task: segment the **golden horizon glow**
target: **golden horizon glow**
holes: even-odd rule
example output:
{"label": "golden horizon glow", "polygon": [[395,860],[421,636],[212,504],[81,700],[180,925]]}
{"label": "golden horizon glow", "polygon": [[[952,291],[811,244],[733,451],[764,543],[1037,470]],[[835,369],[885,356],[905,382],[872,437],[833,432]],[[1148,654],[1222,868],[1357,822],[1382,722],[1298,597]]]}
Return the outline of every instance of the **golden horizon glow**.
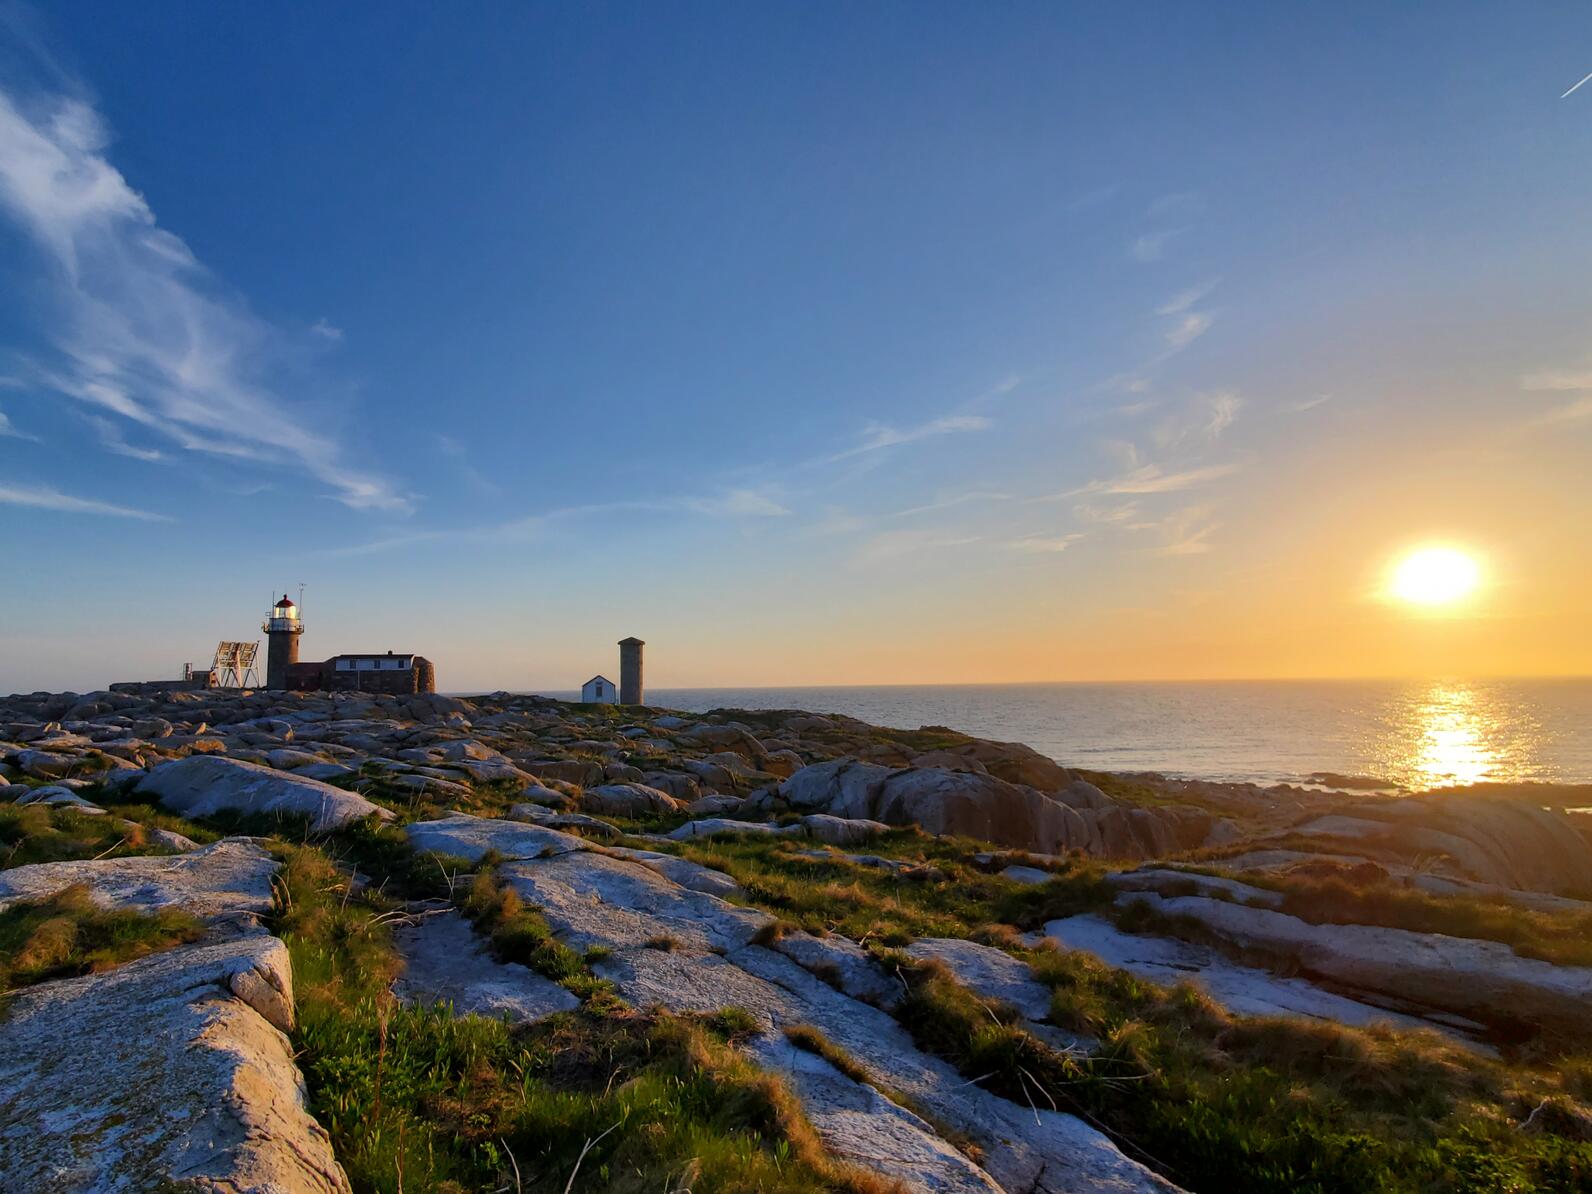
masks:
{"label": "golden horizon glow", "polygon": [[1474,592],[1480,580],[1481,567],[1474,556],[1455,547],[1434,546],[1419,549],[1403,557],[1395,566],[1390,585],[1390,594],[1405,602],[1420,606],[1444,606],[1460,601]]}

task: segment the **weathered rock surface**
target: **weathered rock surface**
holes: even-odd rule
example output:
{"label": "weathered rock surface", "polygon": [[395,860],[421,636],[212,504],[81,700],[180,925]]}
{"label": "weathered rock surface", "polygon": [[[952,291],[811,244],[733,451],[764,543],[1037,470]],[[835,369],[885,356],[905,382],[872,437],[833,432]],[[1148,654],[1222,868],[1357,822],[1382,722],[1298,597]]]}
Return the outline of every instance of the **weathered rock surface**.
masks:
{"label": "weathered rock surface", "polygon": [[1377,860],[1408,861],[1435,856],[1444,858],[1468,879],[1514,889],[1570,895],[1586,891],[1592,871],[1592,843],[1576,831],[1571,819],[1564,812],[1505,798],[1446,794],[1438,796],[1380,800],[1351,805],[1325,816],[1314,817],[1287,830],[1291,835],[1352,846],[1352,853]]}
{"label": "weathered rock surface", "polygon": [[680,808],[680,802],[674,797],[660,790],[638,783],[618,783],[586,788],[579,803],[585,811],[604,815],[631,817],[673,812]]}
{"label": "weathered rock surface", "polygon": [[1201,844],[1211,829],[1211,818],[1194,811],[1074,807],[1061,798],[978,771],[931,768],[893,768],[851,759],[839,759],[804,767],[759,800],[764,807],[782,805],[799,811],[820,812],[847,819],[875,820],[893,826],[915,825],[935,835],[963,835],[1010,847],[1044,853],[1063,853],[1072,848],[1110,857],[1153,857]]}
{"label": "weathered rock surface", "polygon": [[158,800],[164,807],[187,816],[201,817],[227,811],[250,815],[309,817],[312,831],[325,832],[370,815],[389,820],[393,814],[363,797],[325,783],[241,761],[213,756],[190,756],[156,766],[135,789]]}
{"label": "weathered rock surface", "polygon": [[890,1175],[913,1189],[939,1194],[998,1194],[1000,1187],[983,1171],[935,1133],[932,1127],[867,1084],[852,1080],[821,1058],[790,1043],[781,1033],[767,1032],[756,1037],[745,1050],[764,1067],[783,1074],[801,1100],[808,1117],[828,1150],[840,1160]]}
{"label": "weathered rock surface", "polygon": [[890,827],[882,822],[863,819],[847,819],[824,814],[809,814],[801,818],[800,824],[808,836],[827,844],[841,846],[857,844],[889,831]]}
{"label": "weathered rock surface", "polygon": [[0,871],[0,908],[22,899],[41,899],[73,886],[82,886],[93,900],[107,907],[128,907],[150,912],[169,907],[179,907],[207,921],[229,919],[250,927],[272,908],[271,882],[278,865],[263,848],[248,839],[230,838],[178,856],[149,856],[34,864]]}
{"label": "weathered rock surface", "polygon": [[394,941],[404,961],[404,972],[394,984],[394,993],[406,1002],[420,1004],[449,1003],[457,1014],[474,1014],[529,1022],[578,1006],[578,1000],[561,986],[516,963],[502,963],[491,957],[482,947],[480,940],[458,912],[449,910],[423,916],[394,930]]}
{"label": "weathered rock surface", "polygon": [[753,836],[800,836],[803,832],[802,825],[778,826],[771,823],[730,820],[722,818],[704,818],[686,822],[665,836],[671,839],[681,841],[707,837],[743,834]]}
{"label": "weathered rock surface", "polygon": [[1173,986],[1186,980],[1200,987],[1212,1000],[1232,1013],[1243,1015],[1284,1016],[1326,1020],[1355,1027],[1384,1022],[1407,1028],[1440,1026],[1323,990],[1303,978],[1281,977],[1264,970],[1238,964],[1213,948],[1174,939],[1126,933],[1105,917],[1087,914],[1047,922],[1041,934],[1061,948],[1088,952],[1104,962],[1151,981]]}
{"label": "weathered rock surface", "polygon": [[1541,960],[1520,957],[1502,943],[1364,925],[1314,925],[1284,913],[1196,896],[1166,897],[1134,891],[1118,898],[1143,903],[1166,915],[1191,917],[1212,933],[1240,948],[1261,951],[1294,961],[1304,972],[1359,990],[1377,992],[1492,1023],[1523,1021],[1547,1024],[1582,1033],[1592,1020],[1592,968],[1557,966]]}
{"label": "weathered rock surface", "polygon": [[979,994],[1009,1004],[1029,1020],[1040,1021],[1048,1019],[1051,1001],[1050,990],[1034,979],[1030,966],[1002,950],[961,939],[936,938],[918,940],[907,947],[906,952],[920,960],[937,962],[947,967],[958,980]]}
{"label": "weathered rock surface", "polygon": [[58,785],[49,785],[24,790],[21,794],[17,795],[13,802],[19,805],[41,804],[50,806],[71,808],[83,814],[93,816],[104,815],[106,810],[67,787]]}
{"label": "weathered rock surface", "polygon": [[[560,939],[574,947],[606,946],[614,952],[594,969],[615,982],[621,995],[639,1006],[661,1005],[678,1010],[711,1011],[731,1004],[748,1009],[771,1033],[790,1024],[811,1023],[855,1057],[882,1086],[901,1090],[987,1148],[986,1173],[1010,1192],[1169,1190],[1174,1188],[1121,1154],[1107,1139],[1069,1115],[1020,1107],[971,1085],[946,1064],[920,1053],[890,1016],[836,990],[781,953],[752,943],[773,929],[773,918],[683,887],[629,859],[590,849],[573,837],[560,849],[514,837],[531,827],[452,816],[443,822],[409,827],[412,841],[467,840],[515,860],[499,864],[498,876],[542,911]],[[914,1179],[932,1154],[950,1162],[929,1139],[900,1154],[859,1158],[903,1179]],[[904,1131],[907,1122],[892,1114],[888,1131]],[[935,1182],[950,1182],[952,1171],[936,1168]],[[847,1099],[862,1100],[865,1092],[853,1091]]]}
{"label": "weathered rock surface", "polygon": [[0,1188],[44,1194],[171,1188],[266,1194],[345,1192],[350,1189],[324,1132],[306,1110],[302,1085],[284,1029],[291,1025],[291,974],[285,945],[270,936],[258,935],[216,944],[191,946],[152,956],[103,973],[26,988],[14,996],[0,1035]]}
{"label": "weathered rock surface", "polygon": [[490,850],[508,859],[535,858],[589,849],[591,844],[572,835],[530,824],[477,817],[456,811],[434,821],[412,823],[404,830],[414,850],[464,858],[473,864]]}
{"label": "weathered rock surface", "polygon": [[751,945],[722,957],[645,949],[620,949],[595,969],[615,982],[621,994],[642,1006],[658,1004],[679,1010],[710,1011],[730,1004],[744,1008],[772,1029],[805,1022],[818,1028],[882,1085],[902,1092],[939,1119],[979,1142],[986,1149],[984,1171],[1004,1190],[1017,1194],[1083,1191],[1168,1191],[1176,1188],[1123,1156],[1106,1138],[1073,1117],[1045,1109],[1020,1108],[969,1083],[946,1064],[918,1051],[901,1027],[886,1014],[834,990],[783,955]]}

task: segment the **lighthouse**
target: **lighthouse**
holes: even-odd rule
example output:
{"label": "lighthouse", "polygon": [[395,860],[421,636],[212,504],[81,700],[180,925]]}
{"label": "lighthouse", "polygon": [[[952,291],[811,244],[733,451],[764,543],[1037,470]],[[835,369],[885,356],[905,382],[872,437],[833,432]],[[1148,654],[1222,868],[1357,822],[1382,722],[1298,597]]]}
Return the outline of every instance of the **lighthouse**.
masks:
{"label": "lighthouse", "polygon": [[266,689],[284,690],[289,687],[289,669],[299,662],[299,638],[304,633],[297,606],[285,595],[271,610],[261,627],[268,637]]}

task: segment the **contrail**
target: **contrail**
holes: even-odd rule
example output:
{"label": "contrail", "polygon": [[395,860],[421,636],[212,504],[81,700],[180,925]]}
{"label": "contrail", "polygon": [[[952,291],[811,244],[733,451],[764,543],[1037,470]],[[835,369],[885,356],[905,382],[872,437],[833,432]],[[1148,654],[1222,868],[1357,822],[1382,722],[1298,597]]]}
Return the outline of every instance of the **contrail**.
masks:
{"label": "contrail", "polygon": [[1578,82],[1561,95],[1561,99],[1566,98],[1580,88],[1589,81],[1592,81],[1592,73],[1589,73]]}

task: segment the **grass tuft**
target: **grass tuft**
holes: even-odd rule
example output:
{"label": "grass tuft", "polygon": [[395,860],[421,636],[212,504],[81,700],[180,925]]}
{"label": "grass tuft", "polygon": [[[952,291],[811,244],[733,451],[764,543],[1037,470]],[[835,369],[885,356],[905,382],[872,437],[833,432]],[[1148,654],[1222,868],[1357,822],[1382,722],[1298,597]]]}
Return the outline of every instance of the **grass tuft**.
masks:
{"label": "grass tuft", "polygon": [[42,900],[19,901],[0,911],[0,993],[52,979],[93,973],[197,939],[203,934],[203,925],[190,914],[170,907],[149,913],[133,909],[107,909],[95,903],[84,886],[71,886]]}

